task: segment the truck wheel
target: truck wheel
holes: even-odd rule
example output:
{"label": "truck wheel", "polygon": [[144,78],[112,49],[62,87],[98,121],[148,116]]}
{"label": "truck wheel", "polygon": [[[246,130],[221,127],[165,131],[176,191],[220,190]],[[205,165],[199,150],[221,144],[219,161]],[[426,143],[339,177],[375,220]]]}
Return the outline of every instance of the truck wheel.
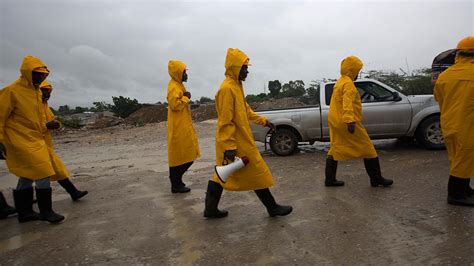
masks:
{"label": "truck wheel", "polygon": [[441,131],[440,120],[439,114],[428,118],[421,123],[418,127],[416,133],[416,140],[427,149],[437,150],[441,149],[445,149],[444,139]]}
{"label": "truck wheel", "polygon": [[297,147],[298,142],[298,138],[292,130],[286,129],[282,128],[284,129],[277,129],[276,133],[273,133],[270,139],[270,146],[272,151],[276,154],[280,156],[286,156],[290,155],[294,153]]}

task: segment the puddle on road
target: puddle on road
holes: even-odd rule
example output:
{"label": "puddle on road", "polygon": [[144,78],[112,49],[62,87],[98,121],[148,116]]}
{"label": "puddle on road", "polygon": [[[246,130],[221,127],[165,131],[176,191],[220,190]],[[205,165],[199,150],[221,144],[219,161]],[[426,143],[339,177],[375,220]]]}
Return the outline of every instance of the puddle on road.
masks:
{"label": "puddle on road", "polygon": [[40,238],[42,234],[38,232],[39,233],[28,233],[17,235],[1,242],[0,243],[0,253],[9,251],[17,249],[39,239],[41,239]]}

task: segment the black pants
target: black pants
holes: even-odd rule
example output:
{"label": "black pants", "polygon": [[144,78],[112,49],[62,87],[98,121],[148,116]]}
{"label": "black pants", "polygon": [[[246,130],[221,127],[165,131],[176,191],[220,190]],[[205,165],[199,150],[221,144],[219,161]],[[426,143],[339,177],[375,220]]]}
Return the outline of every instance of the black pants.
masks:
{"label": "black pants", "polygon": [[182,177],[186,171],[190,168],[193,163],[193,161],[177,166],[169,168],[170,178],[172,186],[175,187],[183,186],[185,185],[182,181]]}

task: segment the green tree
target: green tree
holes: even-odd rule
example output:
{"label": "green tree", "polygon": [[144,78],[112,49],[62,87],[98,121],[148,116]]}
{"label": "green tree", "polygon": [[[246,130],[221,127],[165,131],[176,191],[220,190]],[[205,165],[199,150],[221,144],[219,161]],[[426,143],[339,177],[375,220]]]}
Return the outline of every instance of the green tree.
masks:
{"label": "green tree", "polygon": [[201,97],[199,101],[198,99],[198,103],[203,104],[207,103],[211,103],[214,102],[211,98],[205,97]]}
{"label": "green tree", "polygon": [[286,97],[300,97],[304,95],[306,93],[305,86],[304,82],[301,80],[296,80],[294,81],[290,81],[287,83],[283,85],[282,90],[281,96]]}
{"label": "green tree", "polygon": [[90,111],[94,112],[98,112],[111,111],[112,109],[112,105],[107,103],[103,101],[99,101],[101,102],[93,102],[93,104],[94,106],[90,108]]}
{"label": "green tree", "polygon": [[388,85],[406,95],[425,94],[433,94],[433,86],[431,83],[431,70],[428,68],[420,68],[422,69],[417,69],[412,72],[411,75],[407,75],[406,73],[400,74],[394,71],[381,71],[373,70],[366,73],[365,77],[375,79],[380,81]]}
{"label": "green tree", "polygon": [[61,115],[68,115],[72,113],[72,112],[69,106],[67,105],[62,105],[64,106],[59,106],[58,110],[58,114]]}
{"label": "green tree", "polygon": [[275,80],[273,81],[269,81],[268,84],[269,93],[270,97],[275,98],[277,98],[281,91],[282,86],[279,80]]}
{"label": "green tree", "polygon": [[245,97],[247,102],[249,103],[260,102],[267,100],[269,98],[267,94],[263,93],[261,93],[257,95],[249,94]]}
{"label": "green tree", "polygon": [[73,110],[71,111],[75,114],[79,113],[83,113],[88,111],[90,110],[86,107],[82,107],[78,106]]}
{"label": "green tree", "polygon": [[120,117],[125,118],[142,107],[142,105],[135,99],[131,99],[127,97],[120,96],[118,97],[112,97],[113,102],[114,104],[111,109],[113,113]]}

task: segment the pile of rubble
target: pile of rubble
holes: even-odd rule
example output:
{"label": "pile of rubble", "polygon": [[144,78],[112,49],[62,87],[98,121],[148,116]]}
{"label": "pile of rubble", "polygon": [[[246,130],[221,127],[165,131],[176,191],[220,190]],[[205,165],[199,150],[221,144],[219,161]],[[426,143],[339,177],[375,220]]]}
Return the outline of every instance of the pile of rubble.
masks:
{"label": "pile of rubble", "polygon": [[163,105],[154,105],[150,106],[146,106],[141,108],[127,117],[124,121],[128,124],[135,125],[142,125],[150,123],[158,123],[163,121],[167,121],[167,107]]}
{"label": "pile of rubble", "polygon": [[296,98],[286,97],[288,98],[275,99],[271,99],[266,101],[253,103],[251,105],[252,109],[256,111],[259,110],[264,110],[279,109],[284,108],[301,107],[307,105]]}

